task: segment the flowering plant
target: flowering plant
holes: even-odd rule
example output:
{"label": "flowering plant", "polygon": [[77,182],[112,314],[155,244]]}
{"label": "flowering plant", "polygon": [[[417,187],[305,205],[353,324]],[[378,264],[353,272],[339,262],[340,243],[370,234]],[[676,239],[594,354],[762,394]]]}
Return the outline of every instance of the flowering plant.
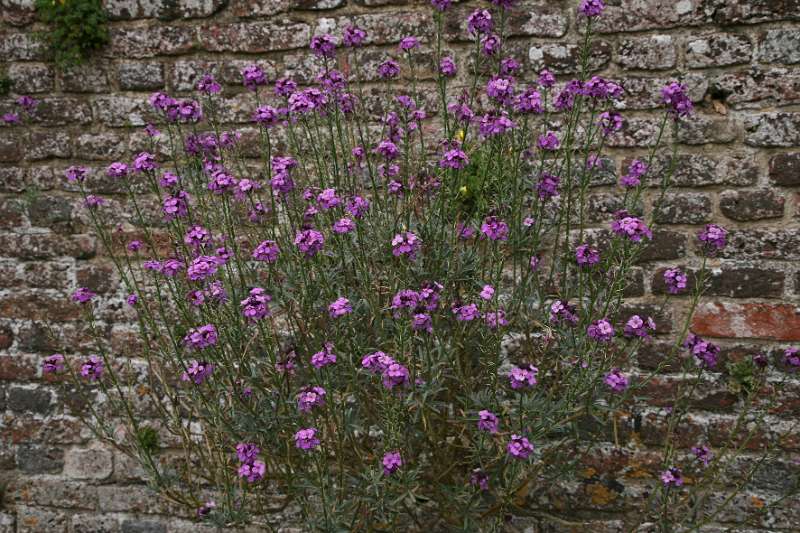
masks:
{"label": "flowering plant", "polygon": [[[654,238],[654,220],[642,217],[640,204],[654,186],[656,209],[670,185],[671,167],[656,175],[652,170],[663,141],[693,109],[684,85],[672,81],[661,93],[665,111],[651,149],[618,177],[603,151],[624,126],[622,85],[588,73],[593,20],[603,14],[602,0],[582,0],[578,11],[585,31],[578,78],[560,83],[546,69],[527,85],[516,60],[501,55],[511,1],[471,13],[464,26],[476,43],[470,66],[460,64],[444,50],[441,35],[449,0],[434,0],[438,32],[433,46],[440,102],[427,102],[415,76],[421,40],[410,35],[373,73],[342,74],[336,60],[367,40],[364,30],[348,26],[340,36],[318,35],[309,44],[321,67],[316,85],[303,88],[288,78],[269,83],[257,64],[243,70],[243,85],[252,95],[256,139],[221,129],[223,87],[209,74],[198,81],[198,100],[179,100],[158,92],[150,100],[161,121],[147,126],[149,149],[105,171],[123,187],[137,236],[129,241],[131,226],[117,224],[111,201],[86,193],[87,169],[71,166],[65,176],[84,192],[87,211],[127,290],[126,302],[138,325],[138,358],[119,361],[98,331],[93,292],[80,288],[72,298],[84,307],[97,342],[94,355],[55,354],[44,361],[43,371],[67,374],[87,399],[85,420],[99,436],[142,461],[158,491],[219,525],[252,522],[270,526],[269,514],[290,509],[307,527],[325,530],[500,529],[509,515],[535,514],[605,446],[618,447],[636,431],[633,413],[658,372],[683,365],[688,379],[678,390],[664,424],[664,445],[643,487],[640,520],[670,531],[671,524],[703,525],[724,505],[709,508],[728,459],[747,448],[771,404],[758,394],[768,385],[762,359],[753,359],[751,386],[741,391],[741,415],[716,450],[699,441],[690,453],[677,438],[696,388],[719,361],[719,347],[688,332],[692,313],[708,280],[707,262],[726,245],[726,230],[710,224],[698,236],[704,262],[695,273],[672,267],[663,276],[669,298],[684,296],[687,312],[671,347],[653,372],[628,372],[638,350],[660,333],[656,318],[623,305],[633,266]],[[593,226],[588,199],[591,187],[617,185],[620,209],[606,227]],[[371,75],[384,85],[377,117],[361,82]],[[153,198],[162,221],[159,228],[150,227]],[[787,351],[787,364],[800,366],[796,353]],[[104,404],[90,401],[95,391],[103,391]],[[159,445],[182,452],[168,455]]]}

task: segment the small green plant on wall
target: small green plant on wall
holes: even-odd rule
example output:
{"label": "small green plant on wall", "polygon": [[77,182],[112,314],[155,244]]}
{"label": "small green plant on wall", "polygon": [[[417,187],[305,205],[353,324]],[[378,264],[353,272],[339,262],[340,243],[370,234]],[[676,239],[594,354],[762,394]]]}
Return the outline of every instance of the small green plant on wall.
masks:
{"label": "small green plant on wall", "polygon": [[48,45],[54,61],[61,66],[72,66],[82,63],[88,56],[108,43],[109,35],[107,24],[107,15],[103,8],[101,0],[35,0],[36,9],[39,20],[48,25],[48,29],[38,34]]}

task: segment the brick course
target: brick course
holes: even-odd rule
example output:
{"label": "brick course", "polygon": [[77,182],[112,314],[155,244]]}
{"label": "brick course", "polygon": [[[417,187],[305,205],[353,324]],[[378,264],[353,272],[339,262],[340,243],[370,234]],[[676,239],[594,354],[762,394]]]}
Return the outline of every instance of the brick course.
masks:
{"label": "brick course", "polygon": [[[429,6],[417,0],[110,0],[105,2],[111,18],[111,44],[85,66],[64,72],[49,64],[33,32],[39,30],[29,0],[0,1],[0,68],[15,82],[16,92],[33,94],[42,101],[33,127],[0,126],[0,484],[8,484],[0,505],[0,533],[47,531],[173,532],[205,530],[147,491],[142,476],[129,459],[100,447],[73,417],[61,413],[60,405],[73,403],[38,371],[39,357],[53,351],[44,326],[47,320],[61,338],[78,347],[87,345],[85,326],[65,295],[82,284],[100,292],[107,333],[123,357],[136,354],[109,265],[80,213],[77,193],[60,179],[64,167],[81,162],[96,173],[111,161],[140,148],[142,137],[129,130],[153,117],[146,100],[152,90],[190,91],[199,74],[212,70],[226,85],[228,123],[247,124],[251,102],[242,92],[238,70],[256,60],[271,78],[289,74],[304,82],[313,76],[315,61],[304,51],[312,34],[356,24],[368,31],[368,47],[358,53],[365,64],[374,65],[405,35],[416,34],[429,46],[433,25]],[[736,360],[767,346],[771,352],[800,340],[800,38],[800,0],[610,0],[589,64],[593,70],[624,83],[627,126],[609,139],[611,163],[619,169],[648,149],[655,131],[659,87],[677,77],[688,84],[698,113],[683,124],[675,185],[656,217],[660,226],[628,291],[631,308],[655,310],[663,299],[662,271],[669,266],[700,267],[694,233],[711,220],[731,228],[730,245],[713,263],[710,292],[691,324],[696,333],[715,338],[727,359]],[[549,502],[583,509],[567,517],[589,531],[621,531],[646,477],[656,468],[645,447],[661,445],[666,427],[659,399],[674,390],[681,376],[668,366],[646,391],[654,399],[644,412],[630,415],[621,435],[642,444],[637,450],[615,449],[593,461],[601,476],[588,478],[575,493],[554,494]],[[523,78],[532,79],[535,70],[546,66],[564,77],[577,71],[579,32],[572,1],[521,0],[511,22],[513,39],[507,44],[524,64]],[[735,423],[731,397],[720,380],[692,401],[693,413],[678,430],[680,443],[691,445],[703,434],[712,443]],[[737,512],[778,490],[793,468],[790,454],[800,452],[800,437],[780,442],[787,455],[759,476],[756,493],[747,495],[717,520],[736,523]],[[447,46],[462,58],[469,48],[464,19],[477,4],[471,0],[454,5],[446,20]],[[753,525],[754,530],[794,530],[800,522],[800,503],[796,500]],[[592,190],[591,222],[606,222],[616,203],[614,188],[605,182]],[[787,427],[800,416],[796,395],[800,384],[789,379],[792,388],[774,413],[774,428]],[[642,372],[655,367],[668,350],[660,341],[640,349],[636,361]],[[687,299],[677,298],[657,317],[661,331],[670,331],[670,317],[680,317]],[[565,531],[563,523],[539,518],[511,524],[537,531]],[[112,182],[92,179],[86,183],[99,194],[119,193]],[[642,208],[648,214],[658,190],[647,191]],[[0,100],[0,115],[13,109],[11,97]],[[655,176],[670,164],[666,155],[658,160]]]}

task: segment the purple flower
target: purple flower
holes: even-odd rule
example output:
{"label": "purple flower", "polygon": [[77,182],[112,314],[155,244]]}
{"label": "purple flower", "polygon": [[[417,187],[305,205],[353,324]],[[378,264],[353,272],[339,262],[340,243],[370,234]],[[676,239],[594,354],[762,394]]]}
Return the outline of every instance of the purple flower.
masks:
{"label": "purple flower", "polygon": [[240,305],[242,311],[242,315],[250,322],[255,322],[271,315],[271,311],[268,304],[272,299],[263,288],[255,287],[250,290],[247,298],[241,300]]}
{"label": "purple flower", "polygon": [[790,370],[794,371],[800,368],[800,349],[794,347],[790,347],[785,349],[783,357],[783,362],[785,366],[789,367]]}
{"label": "purple flower", "polygon": [[676,467],[671,467],[666,470],[662,472],[660,478],[665,487],[679,487],[683,485],[684,481],[682,477],[682,474],[680,469]]}
{"label": "purple flower", "polygon": [[407,36],[402,38],[399,44],[399,50],[407,52],[415,48],[418,48],[420,43],[417,37],[411,36]]}
{"label": "purple flower", "polygon": [[455,62],[453,58],[448,56],[449,57],[444,57],[440,60],[439,71],[443,76],[448,77],[452,77],[456,75],[457,71],[457,67]]}
{"label": "purple flower", "polygon": [[254,483],[263,479],[266,469],[265,465],[262,461],[256,460],[251,463],[246,463],[239,466],[238,473],[239,477],[246,479],[250,483]]}
{"label": "purple flower", "polygon": [[698,238],[710,252],[712,252],[724,249],[727,244],[727,230],[720,226],[715,224],[707,224],[705,229],[698,233]]}
{"label": "purple flower", "polygon": [[324,190],[317,196],[317,200],[322,208],[325,210],[329,210],[335,208],[341,204],[341,200],[336,194],[335,189],[329,188]]}
{"label": "purple flower", "polygon": [[69,182],[82,182],[85,180],[88,173],[88,168],[81,166],[71,166],[65,170],[64,174]]}
{"label": "purple flower", "polygon": [[390,356],[381,351],[377,351],[363,357],[361,363],[362,367],[373,374],[381,374],[391,365],[397,362]]}
{"label": "purple flower", "polygon": [[297,396],[297,402],[298,410],[303,413],[309,413],[314,408],[324,406],[326,393],[324,388],[317,386],[310,386],[303,389]]}
{"label": "purple flower", "polygon": [[214,275],[217,271],[220,264],[219,258],[215,256],[201,255],[193,260],[187,270],[187,278],[193,281],[198,281]]}
{"label": "purple flower", "polygon": [[366,32],[360,28],[350,25],[345,28],[343,32],[343,42],[345,46],[350,47],[357,47],[361,46],[364,42],[366,38]]}
{"label": "purple flower", "polygon": [[106,176],[114,178],[122,178],[127,176],[128,172],[128,165],[124,163],[120,162],[113,162],[107,167],[106,172]]}
{"label": "purple flower", "polygon": [[668,269],[664,272],[663,277],[665,283],[668,291],[671,294],[677,294],[686,289],[688,280],[687,275],[677,268],[671,268],[673,269]]}
{"label": "purple flower", "polygon": [[256,444],[250,443],[245,443],[243,442],[236,445],[236,452],[238,460],[243,463],[250,463],[257,457],[260,452],[260,448]]}
{"label": "purple flower", "polygon": [[219,93],[221,91],[221,87],[212,74],[207,73],[201,77],[196,86],[197,90],[208,95]]}
{"label": "purple flower", "polygon": [[551,131],[549,131],[544,134],[540,136],[537,143],[539,147],[544,150],[552,151],[558,149],[560,145],[560,141],[555,133]]}
{"label": "purple flower", "polygon": [[102,359],[95,355],[91,355],[82,365],[80,371],[81,376],[91,381],[95,381],[101,378],[104,371],[104,363]]}
{"label": "purple flower", "polygon": [[72,296],[72,300],[78,303],[84,304],[89,302],[97,295],[89,289],[85,287],[81,287],[73,292]]}
{"label": "purple flower", "polygon": [[337,43],[334,37],[328,34],[314,36],[311,40],[310,47],[314,54],[323,57],[330,58],[335,57],[335,52]]}
{"label": "purple flower", "polygon": [[134,159],[133,166],[136,172],[142,172],[155,170],[158,166],[158,164],[155,160],[155,156],[147,152],[140,152]]}
{"label": "purple flower", "polygon": [[187,201],[190,196],[184,191],[179,191],[173,195],[168,196],[163,200],[162,211],[167,222],[175,219],[184,217],[188,215],[188,205]]}
{"label": "purple flower", "polygon": [[35,110],[39,103],[39,101],[30,96],[26,95],[22,95],[16,100],[16,104],[29,114],[32,114]]}
{"label": "purple flower", "polygon": [[2,115],[1,120],[7,124],[20,124],[20,118],[18,113],[10,112]]}
{"label": "purple flower", "polygon": [[522,67],[517,60],[512,57],[507,57],[501,60],[500,71],[502,75],[512,75]]}
{"label": "purple flower", "polygon": [[473,486],[478,488],[482,491],[489,491],[489,477],[481,468],[477,468],[472,471],[470,478],[470,484]]}
{"label": "purple flower", "polygon": [[432,319],[430,315],[426,313],[415,313],[412,318],[412,329],[416,331],[425,331],[429,333],[433,331],[432,323]]}
{"label": "purple flower", "polygon": [[465,167],[469,164],[469,160],[466,154],[461,149],[453,149],[444,153],[439,163],[439,168],[449,168],[457,170]]}
{"label": "purple flower", "polygon": [[505,311],[501,310],[492,311],[485,313],[484,318],[485,323],[489,329],[496,330],[498,327],[507,326],[509,322],[506,318]]}
{"label": "purple flower", "polygon": [[578,10],[581,14],[587,17],[597,17],[601,15],[605,7],[603,0],[581,0],[579,5]]}
{"label": "purple flower", "polygon": [[503,110],[498,113],[493,111],[482,116],[479,123],[479,131],[480,135],[486,138],[504,134],[508,131],[515,128],[516,124],[508,118],[507,111]]}
{"label": "purple flower", "polygon": [[643,319],[638,315],[633,315],[628,320],[625,325],[623,333],[627,337],[633,337],[648,338],[653,331],[654,333],[656,329],[656,325],[651,317],[647,317],[647,320]]}
{"label": "purple flower", "polygon": [[317,429],[312,427],[312,428],[301,429],[295,433],[294,438],[296,448],[307,451],[312,450],[320,445],[320,441],[317,437]]}
{"label": "purple flower", "polygon": [[509,380],[511,388],[515,390],[531,388],[538,383],[536,377],[538,373],[538,368],[528,364],[528,367],[520,367],[516,366],[512,368],[509,374]]}
{"label": "purple flower", "polygon": [[600,259],[600,255],[598,251],[587,244],[582,244],[576,248],[576,261],[579,266],[584,267],[590,267],[599,263]]}
{"label": "purple flower", "polygon": [[550,311],[550,322],[554,324],[565,323],[573,326],[578,323],[578,318],[575,306],[564,301],[560,300],[556,300],[551,304]]}
{"label": "purple flower", "polygon": [[[762,353],[758,353],[753,356],[753,362],[758,368],[763,369],[768,366],[768,359],[766,355]],[[797,366],[800,366],[800,358],[797,358]]]}
{"label": "purple flower", "polygon": [[676,82],[672,82],[663,88],[661,93],[663,103],[667,106],[667,110],[676,120],[680,117],[688,116],[692,113],[693,105],[687,94],[685,85]]}
{"label": "purple flower", "polygon": [[268,128],[274,127],[279,124],[284,114],[279,110],[271,106],[259,106],[254,112],[252,118],[253,122],[260,124]]}
{"label": "purple flower", "polygon": [[390,161],[396,159],[400,154],[399,150],[395,143],[389,140],[382,140],[375,149],[375,153],[379,154],[385,159]]}
{"label": "purple flower", "polygon": [[487,95],[502,104],[508,104],[514,96],[514,82],[512,78],[494,77],[488,81],[486,91]]}
{"label": "purple flower", "polygon": [[539,85],[544,88],[549,88],[553,86],[556,82],[555,77],[549,70],[543,69],[539,74],[538,81]]}
{"label": "purple flower", "polygon": [[404,366],[396,362],[391,362],[385,369],[382,374],[382,381],[384,388],[391,389],[397,386],[401,386],[407,383],[409,378],[409,370]]}
{"label": "purple flower", "polygon": [[270,263],[276,262],[280,251],[277,243],[272,240],[264,240],[252,251],[252,256],[255,260]]}
{"label": "purple flower", "polygon": [[434,8],[441,12],[443,12],[448,9],[452,2],[452,0],[431,0],[431,3]]}
{"label": "purple flower", "polygon": [[136,294],[130,293],[126,299],[127,304],[132,307],[136,305],[138,301],[138,297]]}
{"label": "purple flower", "polygon": [[400,452],[398,451],[391,451],[384,454],[382,461],[384,476],[390,476],[400,468],[403,464]]}
{"label": "purple flower", "polygon": [[558,195],[558,188],[560,184],[560,177],[547,172],[543,172],[537,185],[537,192],[540,199],[545,200],[554,197]]}
{"label": "purple flower", "polygon": [[307,257],[312,257],[321,250],[324,244],[324,237],[322,233],[313,229],[307,229],[297,233],[294,243],[298,247],[299,251]]}
{"label": "purple flower", "polygon": [[391,242],[392,246],[392,252],[395,257],[406,256],[411,260],[415,259],[421,245],[421,241],[414,233],[406,231],[399,234],[395,235]]}
{"label": "purple flower", "polygon": [[629,382],[628,377],[618,368],[613,368],[604,376],[604,382],[614,393],[620,393],[627,389]]}
{"label": "purple flower", "polygon": [[249,90],[255,92],[258,88],[260,86],[266,85],[267,81],[266,75],[258,65],[253,64],[245,67],[241,72],[244,86]]}
{"label": "purple flower", "polygon": [[620,184],[624,187],[638,187],[641,183],[641,177],[647,172],[648,168],[645,163],[635,158],[631,163],[628,170],[628,173],[620,178]]}
{"label": "purple flower", "polygon": [[698,460],[703,463],[704,468],[708,466],[714,455],[708,447],[704,445],[696,446],[691,448],[692,452]]}
{"label": "purple flower", "polygon": [[629,216],[626,212],[623,211],[617,214],[618,216],[611,224],[611,228],[618,236],[626,237],[633,242],[640,242],[643,238],[652,239],[653,236],[651,231],[642,220],[636,217]]}
{"label": "purple flower", "polygon": [[714,344],[705,340],[694,334],[689,334],[684,342],[683,346],[689,350],[691,354],[695,359],[697,366],[707,369],[715,368],[718,363],[720,348]]}
{"label": "purple flower", "polygon": [[528,458],[534,451],[534,447],[526,437],[516,434],[512,434],[507,446],[507,450],[508,454],[517,459],[524,460]]}
{"label": "purple flower", "polygon": [[297,83],[293,80],[289,78],[282,78],[275,81],[274,88],[274,92],[276,96],[288,98],[295,91],[297,87]]}
{"label": "purple flower", "polygon": [[142,248],[142,242],[138,240],[133,240],[128,243],[127,249],[130,251],[135,252]]}
{"label": "purple flower", "polygon": [[198,518],[204,518],[210,515],[212,511],[216,508],[216,504],[213,500],[206,502],[197,509],[197,514]]}
{"label": "purple flower", "polygon": [[606,136],[614,132],[621,130],[623,126],[623,122],[622,115],[615,111],[605,111],[599,115],[598,125]]}
{"label": "purple flower", "polygon": [[493,434],[498,432],[499,420],[497,416],[493,413],[487,410],[482,410],[478,412],[479,418],[477,425],[479,430],[488,432]]}
{"label": "purple flower", "polygon": [[339,234],[344,234],[349,233],[355,230],[355,223],[349,218],[344,217],[338,220],[333,224],[333,228],[334,233]]}
{"label": "purple flower", "polygon": [[343,297],[340,297],[330,304],[328,307],[329,314],[331,318],[338,318],[346,315],[352,313],[352,307],[348,299]]}
{"label": "purple flower", "polygon": [[210,377],[214,370],[214,364],[204,361],[200,361],[192,360],[186,370],[181,376],[181,381],[191,381],[197,385],[201,384],[209,377]]}
{"label": "purple flower", "polygon": [[184,264],[179,260],[175,258],[171,258],[164,261],[161,267],[160,272],[167,277],[173,277],[184,268]]}
{"label": "purple flower", "polygon": [[191,349],[197,350],[206,348],[216,344],[218,338],[216,329],[213,324],[207,324],[199,327],[190,329],[182,341]]}
{"label": "purple flower", "polygon": [[493,241],[504,241],[508,240],[509,228],[507,224],[501,218],[494,216],[489,216],[484,219],[480,229],[483,236]]}
{"label": "purple flower", "polygon": [[58,354],[53,354],[45,358],[42,362],[42,372],[45,374],[52,373],[56,373],[64,370],[64,365],[65,359],[62,354],[56,353]]}
{"label": "purple flower", "polygon": [[479,9],[470,14],[467,19],[467,27],[469,32],[474,35],[477,34],[485,34],[491,32],[493,28],[493,23],[491,13],[487,10],[483,9]]}
{"label": "purple flower", "polygon": [[593,322],[587,327],[587,335],[591,338],[599,342],[607,342],[613,339],[615,331],[611,322],[604,318]]}
{"label": "purple flower", "polygon": [[541,98],[541,94],[534,88],[530,87],[518,95],[513,107],[516,112],[521,113],[532,113],[541,114],[544,110]]}
{"label": "purple flower", "polygon": [[400,71],[400,66],[394,59],[389,59],[379,65],[377,70],[378,74],[381,78],[386,80],[395,78],[399,75]]}
{"label": "purple flower", "polygon": [[107,204],[104,198],[94,195],[89,194],[85,198],[83,204],[86,207],[92,209]]}
{"label": "purple flower", "polygon": [[485,300],[491,300],[495,294],[495,290],[493,286],[489,285],[485,285],[479,294],[480,297]]}
{"label": "purple flower", "polygon": [[461,321],[468,322],[480,318],[481,314],[477,305],[473,303],[469,304],[463,305],[454,305],[452,308],[453,313],[456,315],[456,320]]}
{"label": "purple flower", "polygon": [[330,342],[325,342],[321,351],[317,352],[311,357],[311,365],[318,369],[324,368],[326,366],[336,363],[337,357],[335,353],[333,353],[334,345]]}
{"label": "purple flower", "polygon": [[495,34],[489,34],[491,35],[486,35],[481,38],[482,53],[487,56],[493,56],[499,52],[501,48],[502,44],[501,40],[499,36]]}

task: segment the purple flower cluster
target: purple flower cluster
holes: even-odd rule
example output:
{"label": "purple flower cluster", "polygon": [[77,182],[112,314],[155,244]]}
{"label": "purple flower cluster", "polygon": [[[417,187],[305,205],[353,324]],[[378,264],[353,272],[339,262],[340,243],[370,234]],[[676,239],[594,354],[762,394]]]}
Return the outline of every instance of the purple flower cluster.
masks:
{"label": "purple flower cluster", "polygon": [[618,213],[616,219],[611,223],[611,228],[613,232],[620,236],[628,238],[631,242],[640,242],[645,238],[651,240],[653,236],[651,231],[640,218],[629,216],[627,212],[623,211]]}
{"label": "purple flower cluster", "polygon": [[662,102],[667,106],[668,112],[676,119],[690,115],[693,110],[693,104],[687,94],[685,85],[675,82],[671,82],[661,90]]}
{"label": "purple flower cluster", "polygon": [[486,410],[481,410],[478,414],[479,418],[477,424],[478,429],[493,434],[498,432],[499,424],[499,420],[497,416],[490,411]]}
{"label": "purple flower cluster", "polygon": [[561,300],[555,300],[550,307],[550,322],[554,324],[564,324],[574,326],[578,321],[578,317],[576,313],[576,307],[573,305]]}
{"label": "purple flower cluster", "polygon": [[636,337],[644,339],[649,338],[652,333],[656,331],[656,325],[654,321],[650,316],[644,319],[638,315],[633,315],[628,320],[625,325],[623,333],[627,337],[631,338]]}
{"label": "purple flower cluster", "polygon": [[708,224],[702,231],[698,233],[698,239],[704,246],[706,250],[712,253],[724,249],[727,244],[727,230],[719,225],[713,224]]}
{"label": "purple flower cluster", "polygon": [[216,345],[218,339],[217,330],[213,324],[207,324],[199,327],[190,329],[183,339],[184,344],[190,349],[195,350],[201,350]]}
{"label": "purple flower cluster", "polygon": [[256,459],[261,450],[255,444],[249,443],[239,443],[236,447],[237,457],[241,463],[238,469],[238,476],[244,479],[249,483],[254,483],[264,478],[266,470],[266,466],[264,462]]}
{"label": "purple flower cluster", "polygon": [[613,368],[604,376],[604,382],[614,393],[620,393],[626,390],[629,384],[629,378],[618,368]]}
{"label": "purple flower cluster", "polygon": [[507,451],[509,455],[516,459],[523,460],[527,460],[534,451],[534,447],[526,437],[516,434],[512,434],[507,446]]}
{"label": "purple flower cluster", "polygon": [[346,315],[352,313],[353,309],[348,299],[343,297],[338,298],[328,306],[328,310],[330,318],[338,318]]}
{"label": "purple flower cluster", "polygon": [[408,369],[383,352],[379,351],[367,355],[362,359],[361,364],[363,368],[373,374],[382,376],[382,382],[385,388],[390,389],[407,384],[409,380],[409,373]]}
{"label": "purple flower cluster", "polygon": [[325,342],[322,350],[314,354],[311,359],[311,363],[315,368],[320,369],[336,363],[337,359],[337,355],[333,351],[335,346],[330,342]]}
{"label": "purple flower cluster", "polygon": [[297,406],[299,411],[303,413],[308,413],[312,411],[312,409],[324,406],[325,402],[326,390],[319,386],[309,386],[300,391],[297,396]]}
{"label": "purple flower cluster", "polygon": [[720,348],[712,343],[705,340],[694,334],[689,334],[683,344],[690,352],[695,359],[697,365],[705,369],[710,369],[715,368],[718,362],[720,352]]}
{"label": "purple flower cluster", "polygon": [[386,453],[385,453],[382,459],[382,463],[384,476],[389,476],[398,470],[399,470],[403,463],[400,452],[398,451],[391,451]]}
{"label": "purple flower cluster", "polygon": [[421,246],[422,242],[413,232],[405,231],[394,236],[391,243],[392,245],[392,252],[395,257],[405,256],[412,260],[414,260],[418,251]]}
{"label": "purple flower cluster", "polygon": [[577,264],[582,267],[591,267],[599,263],[600,259],[599,251],[587,244],[582,244],[577,247],[575,252]]}
{"label": "purple flower cluster", "polygon": [[508,241],[509,229],[508,224],[497,216],[489,216],[484,219],[480,228],[481,234],[486,238],[493,241]]}
{"label": "purple flower cluster", "polygon": [[537,380],[536,377],[538,373],[538,368],[531,365],[526,366],[528,367],[522,367],[516,366],[512,368],[509,374],[509,380],[511,388],[515,390],[526,389],[531,388],[537,384]]}
{"label": "purple flower cluster", "polygon": [[271,311],[268,304],[272,299],[263,288],[255,287],[250,290],[247,298],[241,300],[240,305],[242,314],[248,322],[253,323],[271,315]]}
{"label": "purple flower cluster", "polygon": [[191,381],[197,385],[201,384],[212,375],[214,368],[214,364],[204,361],[200,361],[192,360],[186,369],[186,371],[182,373],[181,378],[182,381]]}
{"label": "purple flower cluster", "polygon": [[671,294],[677,294],[686,289],[688,279],[686,274],[677,268],[666,269],[663,275],[663,277],[667,290]]}
{"label": "purple flower cluster", "polygon": [[613,339],[615,332],[613,325],[607,319],[603,318],[593,322],[587,327],[587,335],[591,338],[599,342],[608,342]]}
{"label": "purple flower cluster", "polygon": [[638,187],[641,183],[641,177],[647,172],[648,168],[646,164],[638,159],[634,159],[629,166],[627,174],[620,177],[620,185],[626,188]]}
{"label": "purple flower cluster", "polygon": [[96,381],[100,379],[104,371],[104,362],[102,358],[96,355],[91,355],[82,363],[80,370],[80,375],[90,381]]}
{"label": "purple flower cluster", "polygon": [[665,487],[678,487],[682,486],[684,482],[680,468],[675,467],[671,467],[661,473],[660,478]]}
{"label": "purple flower cluster", "polygon": [[783,357],[783,361],[786,366],[793,371],[800,369],[800,349],[794,347],[790,347],[785,349]]}
{"label": "purple flower cluster", "polygon": [[298,430],[294,435],[295,445],[297,448],[305,451],[310,451],[316,448],[320,445],[320,441],[317,436],[318,430],[312,427]]}
{"label": "purple flower cluster", "polygon": [[57,353],[49,356],[45,358],[42,362],[42,371],[44,374],[60,372],[64,370],[64,366],[65,360],[62,354]]}
{"label": "purple flower cluster", "polygon": [[273,263],[277,260],[280,250],[276,242],[272,240],[264,240],[253,250],[252,256],[255,260],[269,263]]}

